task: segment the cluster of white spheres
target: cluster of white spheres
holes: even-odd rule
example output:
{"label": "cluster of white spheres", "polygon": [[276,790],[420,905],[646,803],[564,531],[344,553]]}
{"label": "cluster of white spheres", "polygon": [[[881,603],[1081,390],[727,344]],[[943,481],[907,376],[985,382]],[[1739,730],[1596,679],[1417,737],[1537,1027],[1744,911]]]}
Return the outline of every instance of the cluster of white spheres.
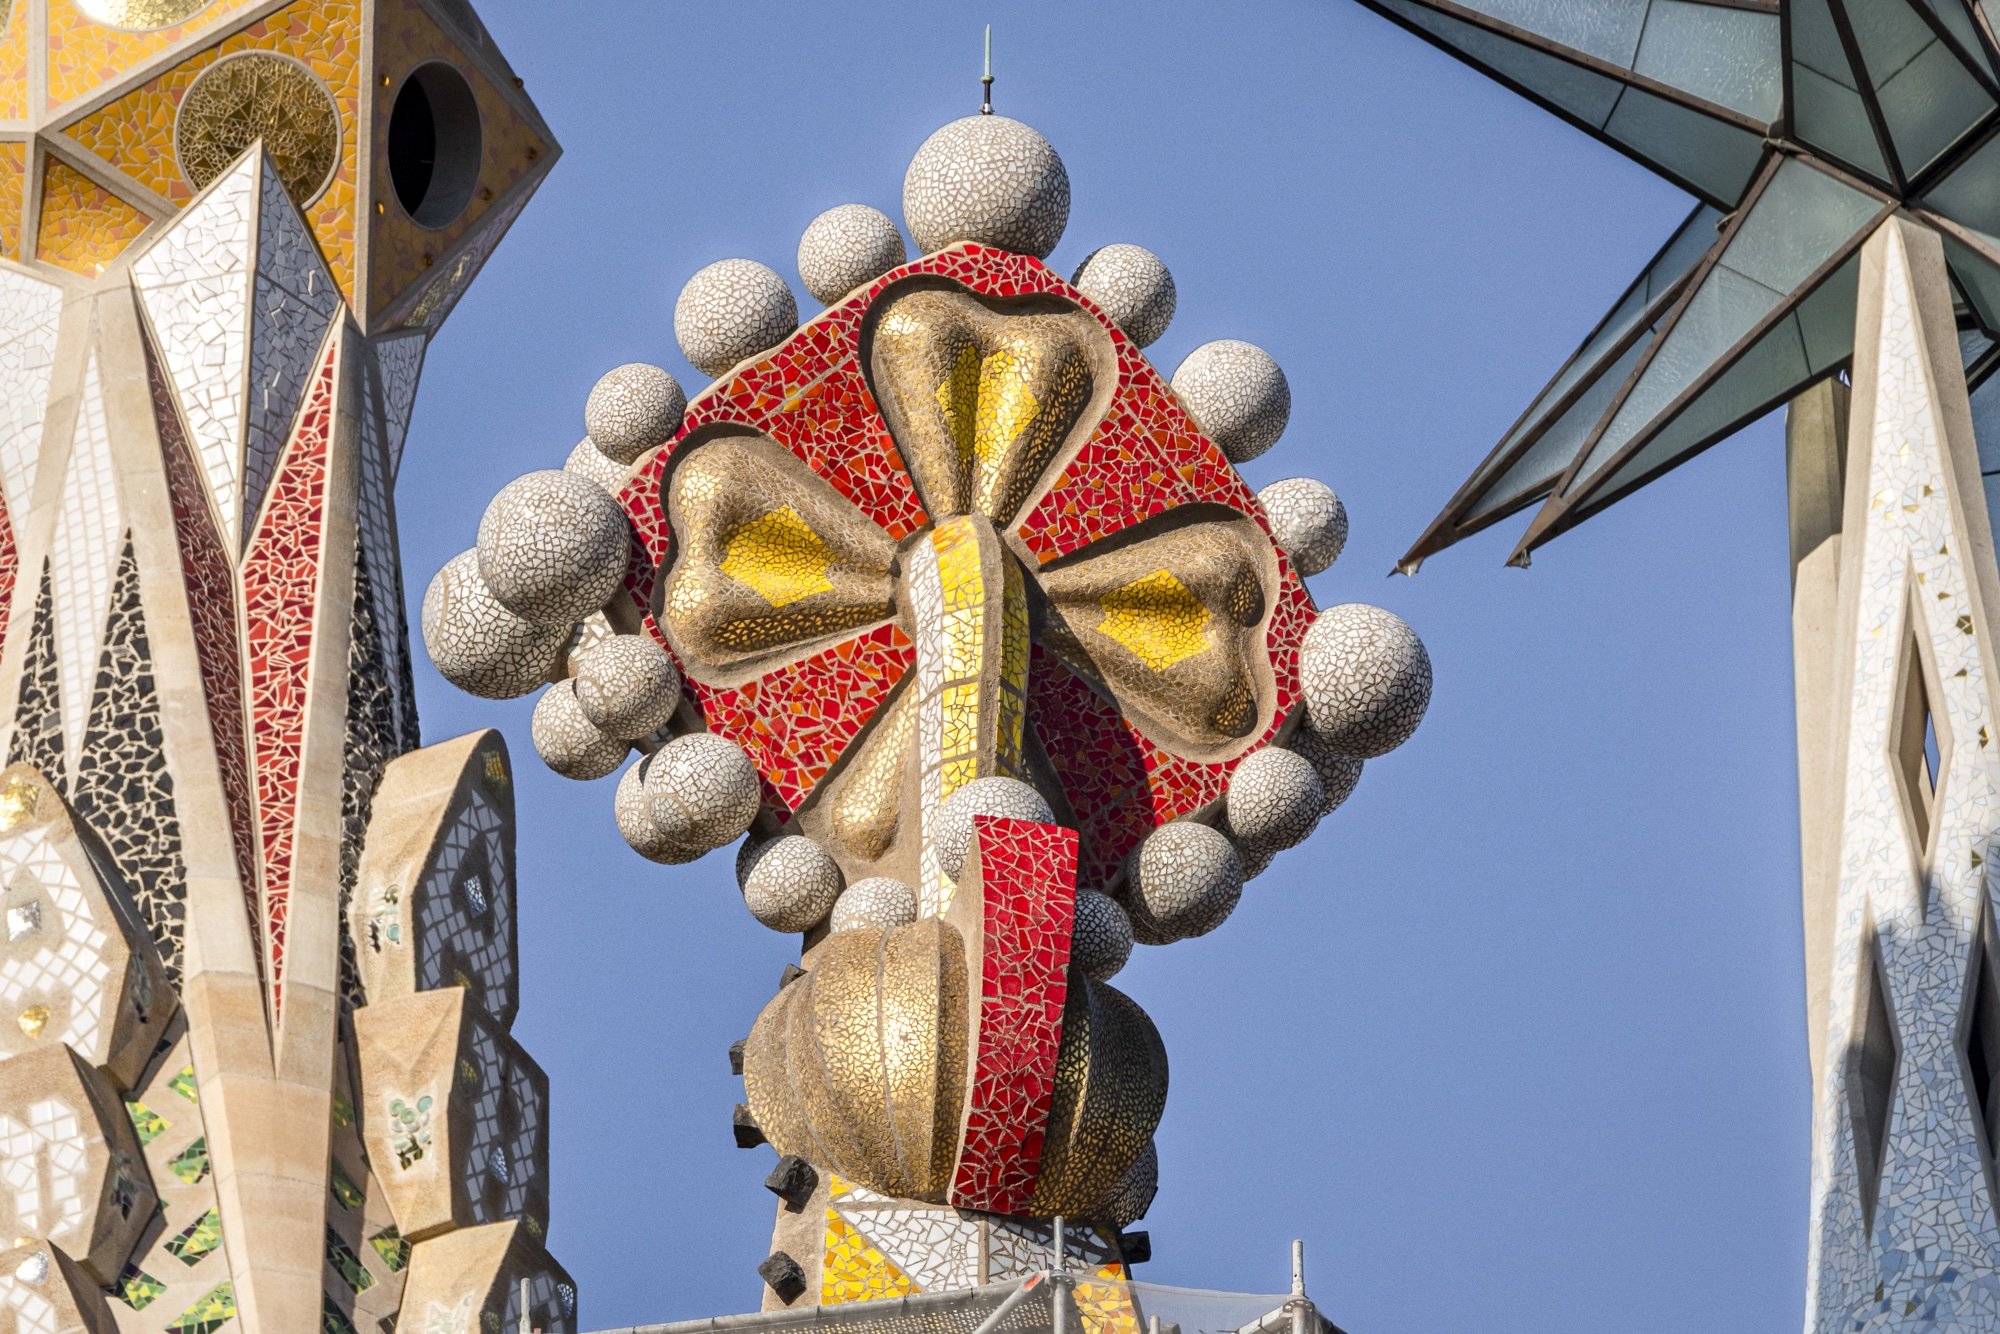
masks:
{"label": "cluster of white spheres", "polygon": [[665,727],[677,706],[683,688],[680,675],[666,650],[648,635],[613,635],[602,638],[575,654],[574,693],[584,716],[605,734],[626,741],[637,740]]}
{"label": "cluster of white spheres", "polygon": [[549,687],[537,703],[531,718],[531,739],[538,754],[551,769],[562,776],[581,781],[594,780],[615,771],[630,750],[627,742],[602,731],[586,714],[576,694],[573,681],[565,680]]}
{"label": "cluster of white spheres", "polygon": [[1432,688],[1432,669],[1427,650],[1409,626],[1393,613],[1367,604],[1349,603],[1324,610],[1301,643],[1300,672],[1308,727],[1330,748],[1365,759],[1380,756],[1402,744],[1416,730],[1429,704]]}
{"label": "cluster of white spheres", "polygon": [[1291,403],[1290,388],[1281,368],[1267,352],[1245,341],[1226,339],[1205,343],[1189,353],[1171,377],[1171,389],[1197,425],[1233,463],[1244,463],[1264,453],[1280,438],[1288,422]]}
{"label": "cluster of white spheres", "polygon": [[810,837],[794,834],[746,844],[737,860],[737,879],[747,907],[759,923],[779,932],[805,932],[827,918],[843,891],[843,876],[835,860]]}
{"label": "cluster of white spheres", "polygon": [[990,816],[1050,824],[1055,819],[1047,801],[1034,787],[1017,779],[991,775],[966,784],[940,803],[936,814],[932,840],[940,868],[956,881],[963,875],[972,844],[975,816]]}
{"label": "cluster of white spheres", "polygon": [[1170,272],[1155,253],[1134,244],[1107,244],[1088,255],[1072,276],[1072,285],[1095,304],[1139,347],[1148,346],[1165,333],[1177,309],[1177,291]]}
{"label": "cluster of white spheres", "polygon": [[1107,980],[1121,970],[1129,958],[1134,945],[1133,928],[1126,910],[1106,894],[1087,889],[1076,892],[1071,951],[1072,965],[1097,980]]}
{"label": "cluster of white spheres", "polygon": [[444,678],[460,689],[485,699],[511,699],[528,693],[550,680],[570,631],[568,626],[538,625],[503,606],[480,576],[478,553],[470,549],[452,558],[433,578],[424,597],[421,621],[426,648]]}
{"label": "cluster of white spheres", "polygon": [[1021,122],[1000,115],[973,115],[948,123],[926,139],[910,162],[903,188],[903,213],[911,235],[925,254],[959,242],[970,242],[1045,258],[1057,245],[1066,227],[1070,205],[1070,182],[1060,156],[1044,136]]}
{"label": "cluster of white spheres", "polygon": [[1305,757],[1282,747],[1265,746],[1245,757],[1231,774],[1225,796],[1225,820],[1229,833],[1246,849],[1259,853],[1273,853],[1295,846],[1311,834],[1322,814],[1323,786],[1314,765]]}
{"label": "cluster of white spheres", "polygon": [[673,739],[631,766],[621,780],[613,804],[620,833],[638,854],[667,865],[690,861],[741,838],[754,821],[761,804],[761,782],[753,764],[737,744],[716,734],[701,732]]}
{"label": "cluster of white spheres", "polygon": [[1332,565],[1344,547],[1348,536],[1348,515],[1338,496],[1328,486],[1311,478],[1290,478],[1271,483],[1256,493],[1268,519],[1274,539],[1302,575],[1316,575]]}
{"label": "cluster of white spheres", "polygon": [[520,617],[538,624],[569,626],[600,609],[620,587],[628,559],[631,532],[623,511],[601,486],[571,471],[541,470],[513,480],[496,495],[480,521],[477,545],[479,575],[500,603]]}
{"label": "cluster of white spheres", "polygon": [[1136,939],[1146,944],[1162,944],[1203,935],[1219,927],[1235,908],[1241,896],[1245,875],[1242,855],[1228,837],[1213,827],[1185,819],[1158,826],[1145,838],[1128,860],[1124,900]]}
{"label": "cluster of white spheres", "polygon": [[670,373],[658,366],[634,362],[615,367],[599,379],[586,400],[585,421],[587,438],[605,458],[628,468],[650,449],[669,441],[679,429],[688,403],[684,390]]}
{"label": "cluster of white spheres", "polygon": [[908,254],[901,234],[893,220],[878,210],[861,204],[845,204],[820,213],[806,228],[798,247],[797,265],[804,287],[816,300],[829,305],[905,262]]}
{"label": "cluster of white spheres", "polygon": [[895,877],[875,876],[855,881],[845,888],[834,903],[829,924],[833,932],[859,929],[893,929],[917,921],[918,901],[914,888]]}
{"label": "cluster of white spheres", "polygon": [[766,265],[747,259],[724,259],[698,270],[681,290],[674,308],[675,337],[686,359],[708,376],[719,376],[737,364],[768,352],[791,334],[799,324],[796,299],[781,275]]}

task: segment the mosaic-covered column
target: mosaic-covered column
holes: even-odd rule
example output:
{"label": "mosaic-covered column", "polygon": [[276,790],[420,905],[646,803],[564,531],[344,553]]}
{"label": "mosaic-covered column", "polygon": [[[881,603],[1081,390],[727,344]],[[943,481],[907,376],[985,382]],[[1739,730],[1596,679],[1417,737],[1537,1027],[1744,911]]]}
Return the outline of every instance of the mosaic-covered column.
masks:
{"label": "mosaic-covered column", "polygon": [[1814,1160],[1808,1329],[1985,1327],[2000,1319],[2000,1220],[1996,1220],[1993,1145],[2000,1118],[2000,962],[1993,918],[1995,836],[2000,830],[1994,632],[2000,586],[1943,252],[1937,233],[1899,216],[1882,225],[1862,250],[1838,579],[1829,706],[1818,714],[1831,731],[1829,782],[1813,785],[1825,804],[1807,811],[1807,839],[1824,838],[1839,881],[1830,913],[1830,946],[1812,959],[1827,970]]}
{"label": "mosaic-covered column", "polygon": [[[426,343],[554,161],[555,143],[470,9],[415,0],[27,0],[0,8],[0,693],[8,703],[1,795],[0,1119],[11,1257],[0,1261],[0,1307],[38,1330],[285,1331],[520,1321],[523,1286],[538,1327],[574,1328],[574,1291],[546,1251],[546,1082],[510,1040],[513,885],[505,752],[491,736],[419,749],[392,494]],[[463,837],[412,841],[411,827],[479,820],[478,915],[484,952],[455,972],[398,974],[379,952],[447,955],[468,932],[439,909],[368,935],[355,899],[434,901],[436,869],[466,860]],[[453,1046],[461,1076],[413,1095],[435,1128],[371,1073],[424,1039]],[[439,768],[469,772],[477,797],[399,776]],[[426,1174],[456,1183],[441,1212]]]}

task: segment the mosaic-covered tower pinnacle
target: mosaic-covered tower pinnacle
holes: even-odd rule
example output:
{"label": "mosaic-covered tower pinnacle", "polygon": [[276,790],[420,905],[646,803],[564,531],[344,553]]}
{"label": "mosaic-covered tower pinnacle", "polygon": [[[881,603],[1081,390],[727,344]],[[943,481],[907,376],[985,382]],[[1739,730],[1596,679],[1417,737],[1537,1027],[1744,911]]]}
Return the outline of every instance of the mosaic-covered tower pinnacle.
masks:
{"label": "mosaic-covered tower pinnacle", "polygon": [[[1021,121],[974,115],[929,136],[903,179],[903,212],[918,258],[885,213],[849,203],[814,217],[798,249],[800,277],[826,308],[800,323],[792,288],[767,264],[728,258],[698,268],[674,305],[672,327],[688,360],[715,381],[685,400],[665,370],[617,367],[589,395],[586,438],[563,467],[509,484],[480,523],[478,545],[441,570],[425,599],[425,639],[445,676],[479,695],[541,694],[534,743],[551,768],[573,778],[604,776],[636,750],[608,805],[629,845],[650,861],[681,864],[744,838],[736,873],[752,917],[803,938],[800,970],[765,1007],[740,1051],[739,1143],[769,1141],[791,1166],[765,1276],[771,1307],[968,1286],[1039,1267],[1053,1214],[1076,1220],[1075,1256],[1107,1274],[1126,1262],[1119,1231],[1143,1214],[1158,1182],[1152,1134],[1166,1104],[1166,1049],[1141,1007],[1110,984],[1137,942],[1161,946],[1221,927],[1252,876],[1347,796],[1363,763],[1408,737],[1430,696],[1430,664],[1408,627],[1378,608],[1320,618],[1302,580],[1338,556],[1347,516],[1331,490],[1297,478],[1274,487],[1269,511],[1231,465],[1272,447],[1290,416],[1290,386],[1268,353],[1233,339],[1198,348],[1169,383],[1142,354],[1173,317],[1175,284],[1159,258],[1135,245],[1095,249],[1067,282],[1045,264],[1067,222],[1071,182],[1053,145]],[[527,493],[564,498],[575,522],[514,521]],[[590,486],[623,517],[620,541],[607,545]]]}
{"label": "mosaic-covered tower pinnacle", "polygon": [[190,1332],[526,1327],[575,1331],[575,1288],[548,1254],[547,1082],[509,1032],[516,1010],[511,783],[505,747],[493,732],[419,748],[392,493],[427,344],[557,157],[557,146],[488,32],[460,0],[0,0],[0,697],[10,701],[0,792],[0,1157],[14,1186],[0,1194],[0,1309],[24,1330]]}

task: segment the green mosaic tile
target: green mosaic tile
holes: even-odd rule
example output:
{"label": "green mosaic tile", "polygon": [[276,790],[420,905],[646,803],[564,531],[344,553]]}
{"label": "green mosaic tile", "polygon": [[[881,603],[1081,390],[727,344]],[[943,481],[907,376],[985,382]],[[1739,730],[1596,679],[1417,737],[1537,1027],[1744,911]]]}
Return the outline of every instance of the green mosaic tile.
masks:
{"label": "green mosaic tile", "polygon": [[326,1232],[326,1260],[357,1295],[373,1286],[374,1280],[358,1257],[330,1227]]}
{"label": "green mosaic tile", "polygon": [[337,1200],[347,1209],[354,1210],[362,1208],[364,1203],[364,1195],[337,1163],[330,1163],[330,1189]]}
{"label": "green mosaic tile", "polygon": [[205,1136],[196,1139],[170,1161],[168,1166],[175,1175],[190,1185],[198,1183],[206,1176],[210,1169],[210,1161]]}
{"label": "green mosaic tile", "polygon": [[392,1273],[402,1271],[408,1262],[410,1244],[401,1237],[399,1232],[393,1225],[385,1228],[370,1239],[370,1243]]}
{"label": "green mosaic tile", "polygon": [[337,1090],[332,1093],[332,1123],[339,1128],[346,1128],[352,1126],[355,1120],[354,1106]]}
{"label": "green mosaic tile", "polygon": [[322,1321],[322,1334],[358,1334],[356,1327],[349,1318],[334,1302],[330,1296],[323,1294]]}
{"label": "green mosaic tile", "polygon": [[193,1067],[187,1064],[168,1081],[168,1087],[181,1096],[191,1102],[198,1102],[198,1096]]}
{"label": "green mosaic tile", "polygon": [[127,1100],[126,1106],[141,1145],[149,1144],[168,1129],[171,1123],[139,1102]]}
{"label": "green mosaic tile", "polygon": [[135,1311],[143,1310],[166,1290],[166,1285],[132,1264],[126,1264],[112,1290],[112,1294]]}
{"label": "green mosaic tile", "polygon": [[184,1264],[192,1266],[220,1247],[222,1240],[221,1220],[217,1210],[212,1209],[166,1242],[166,1249]]}
{"label": "green mosaic tile", "polygon": [[165,1328],[167,1334],[212,1334],[223,1327],[238,1314],[232,1283],[224,1280]]}

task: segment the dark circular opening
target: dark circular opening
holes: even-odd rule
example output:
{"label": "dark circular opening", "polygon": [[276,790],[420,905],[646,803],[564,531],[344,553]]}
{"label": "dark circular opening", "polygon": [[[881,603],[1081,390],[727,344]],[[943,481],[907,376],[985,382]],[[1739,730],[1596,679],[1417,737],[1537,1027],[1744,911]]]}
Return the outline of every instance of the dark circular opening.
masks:
{"label": "dark circular opening", "polygon": [[417,224],[437,229],[455,220],[469,203],[479,172],[482,144],[478,106],[465,79],[449,65],[432,61],[409,74],[392,107],[387,133],[387,153],[390,177],[399,205]]}

